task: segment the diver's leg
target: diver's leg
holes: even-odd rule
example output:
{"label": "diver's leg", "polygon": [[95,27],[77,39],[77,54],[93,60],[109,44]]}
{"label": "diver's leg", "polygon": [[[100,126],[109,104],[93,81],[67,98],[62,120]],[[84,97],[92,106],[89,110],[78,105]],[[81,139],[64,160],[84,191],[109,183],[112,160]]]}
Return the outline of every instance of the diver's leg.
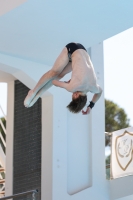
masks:
{"label": "diver's leg", "polygon": [[28,94],[25,99],[24,102],[25,107],[29,107],[30,103],[35,96],[39,90],[45,86],[45,84],[51,80],[52,80],[57,77],[61,73],[68,63],[69,62],[67,48],[65,47],[60,54],[56,60],[51,70],[45,73],[40,79],[36,85],[34,89],[29,91]]}

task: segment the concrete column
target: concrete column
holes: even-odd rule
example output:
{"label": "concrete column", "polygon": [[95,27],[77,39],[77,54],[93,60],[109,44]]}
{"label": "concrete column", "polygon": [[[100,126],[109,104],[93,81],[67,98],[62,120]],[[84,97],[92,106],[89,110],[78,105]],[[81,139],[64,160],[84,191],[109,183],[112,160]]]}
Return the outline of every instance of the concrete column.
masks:
{"label": "concrete column", "polygon": [[[80,199],[88,200],[88,198],[95,200],[109,200],[108,185],[106,180],[105,171],[105,137],[104,133],[105,129],[104,110],[104,96],[103,94],[98,102],[97,102],[90,115],[84,116],[81,113],[77,114],[73,114],[68,111],[66,107],[71,100],[71,94],[60,88],[51,87],[50,91],[53,96],[53,100],[49,97],[43,97],[44,106],[42,112],[43,113],[42,118],[43,122],[42,126],[44,131],[43,133],[42,146],[42,184],[42,193],[44,194],[43,198],[47,196],[47,200],[55,200],[59,199],[72,200],[82,200]],[[91,57],[98,79],[98,84],[103,88],[104,83],[103,70],[103,47],[102,43],[101,43],[89,49]],[[92,95],[90,92],[88,95],[88,104],[90,100],[91,102]],[[69,80],[70,76],[71,75],[67,75],[63,80]]]}
{"label": "concrete column", "polygon": [[14,81],[10,81],[9,83],[8,81],[8,87],[7,104],[7,127],[6,144],[6,174],[5,191],[5,195],[8,196],[13,194],[13,147],[14,129]]}
{"label": "concrete column", "polygon": [[53,99],[52,95],[48,95],[50,96],[43,97],[42,100],[42,158],[41,169],[42,173],[41,182],[42,188],[41,195],[41,199],[53,200],[52,199],[52,193],[53,185],[52,187],[53,177],[53,138]]}

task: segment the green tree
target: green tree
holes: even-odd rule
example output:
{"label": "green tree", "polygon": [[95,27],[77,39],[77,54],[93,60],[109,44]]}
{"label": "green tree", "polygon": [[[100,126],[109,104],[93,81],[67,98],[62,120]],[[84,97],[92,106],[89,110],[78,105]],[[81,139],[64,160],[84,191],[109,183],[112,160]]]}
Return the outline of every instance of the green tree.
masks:
{"label": "green tree", "polygon": [[[123,128],[129,127],[130,126],[129,121],[130,121],[127,116],[127,115],[124,110],[124,109],[119,107],[117,104],[112,101],[108,100],[105,99],[105,131],[107,132],[111,132],[122,129]],[[111,140],[110,136],[106,135],[105,140],[105,144],[106,146],[110,146],[110,138]],[[110,168],[107,168],[106,170],[106,174],[107,180],[110,176]],[[106,165],[110,164],[110,154],[106,159]]]}
{"label": "green tree", "polygon": [[[129,127],[130,126],[129,121],[130,121],[127,116],[127,115],[124,110],[124,109],[119,107],[117,104],[112,101],[108,100],[105,99],[105,131],[107,132],[111,132],[122,129],[123,128]],[[109,142],[110,140],[109,136],[106,136],[106,146],[111,144]]]}
{"label": "green tree", "polygon": [[110,132],[115,131],[120,129],[125,128],[129,126],[129,122],[130,120],[128,118],[126,113],[125,112],[123,108],[121,108],[116,104],[112,101],[108,100],[105,100],[105,128],[106,132]]}

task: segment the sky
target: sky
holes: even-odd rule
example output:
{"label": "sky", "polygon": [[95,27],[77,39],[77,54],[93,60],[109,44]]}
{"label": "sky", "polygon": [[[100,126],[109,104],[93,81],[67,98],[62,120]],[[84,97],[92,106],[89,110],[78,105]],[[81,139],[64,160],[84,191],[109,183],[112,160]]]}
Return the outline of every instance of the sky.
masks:
{"label": "sky", "polygon": [[[5,114],[7,113],[7,84],[5,83],[0,83],[0,105],[2,108]],[[1,113],[1,108],[0,110],[0,117],[3,116],[2,111]]]}
{"label": "sky", "polygon": [[125,111],[127,115],[130,120],[130,125],[133,126],[133,28],[131,28],[119,34],[104,41],[104,86],[105,98],[111,100],[116,103],[125,110]]}
{"label": "sky", "polygon": [[[130,125],[132,125],[133,127],[133,28],[131,28],[127,30],[104,41],[104,88],[105,98],[111,100],[116,103],[125,110],[129,119],[130,119]],[[7,87],[6,83],[0,83],[0,104],[2,107],[6,115],[7,110],[6,106],[7,102]],[[0,117],[2,115],[1,111],[0,113]]]}

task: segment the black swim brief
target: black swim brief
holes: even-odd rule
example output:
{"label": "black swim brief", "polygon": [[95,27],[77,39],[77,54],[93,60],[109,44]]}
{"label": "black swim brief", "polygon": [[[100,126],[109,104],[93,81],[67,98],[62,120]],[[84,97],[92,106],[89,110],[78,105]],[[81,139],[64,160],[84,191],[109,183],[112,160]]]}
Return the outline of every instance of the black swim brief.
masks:
{"label": "black swim brief", "polygon": [[66,45],[66,47],[68,51],[69,62],[72,62],[71,57],[72,53],[78,49],[85,49],[83,50],[87,51],[83,45],[79,43],[70,43]]}

